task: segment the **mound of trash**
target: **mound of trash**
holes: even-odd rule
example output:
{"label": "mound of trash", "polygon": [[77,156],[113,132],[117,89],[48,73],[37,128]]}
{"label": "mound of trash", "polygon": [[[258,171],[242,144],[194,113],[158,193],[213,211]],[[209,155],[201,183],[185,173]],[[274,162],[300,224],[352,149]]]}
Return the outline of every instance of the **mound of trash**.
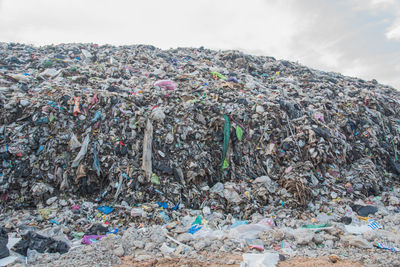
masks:
{"label": "mound of trash", "polygon": [[124,201],[130,205],[157,201],[193,209],[208,207],[215,211],[220,210],[246,218],[255,212],[261,213],[267,205],[280,205],[291,208],[309,207],[317,203],[340,198],[363,199],[388,191],[400,173],[398,154],[400,123],[400,94],[395,89],[378,83],[312,69],[293,62],[261,56],[252,56],[236,51],[214,51],[202,48],[183,48],[164,50],[145,45],[123,46],[100,46],[93,44],[65,44],[39,47],[10,43],[0,43],[0,190],[2,204],[15,207],[34,207],[54,196],[80,196],[99,203]]}

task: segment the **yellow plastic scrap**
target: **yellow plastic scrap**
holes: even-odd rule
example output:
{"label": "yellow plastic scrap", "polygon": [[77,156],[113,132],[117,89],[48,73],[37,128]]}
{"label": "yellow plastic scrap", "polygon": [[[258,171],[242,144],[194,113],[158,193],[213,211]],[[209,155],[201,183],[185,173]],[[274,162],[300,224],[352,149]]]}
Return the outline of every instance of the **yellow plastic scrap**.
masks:
{"label": "yellow plastic scrap", "polygon": [[158,185],[160,185],[160,180],[158,176],[154,173],[153,173],[150,180],[151,182],[152,183]]}
{"label": "yellow plastic scrap", "polygon": [[46,209],[42,209],[38,210],[38,212],[43,218],[47,220],[48,219],[50,218],[48,217],[51,213],[53,211],[58,211],[55,209],[44,208]]}
{"label": "yellow plastic scrap", "polygon": [[140,206],[145,210],[150,210],[151,208],[151,207],[144,205]]}
{"label": "yellow plastic scrap", "polygon": [[368,217],[356,216],[361,220],[367,221],[370,219]]}

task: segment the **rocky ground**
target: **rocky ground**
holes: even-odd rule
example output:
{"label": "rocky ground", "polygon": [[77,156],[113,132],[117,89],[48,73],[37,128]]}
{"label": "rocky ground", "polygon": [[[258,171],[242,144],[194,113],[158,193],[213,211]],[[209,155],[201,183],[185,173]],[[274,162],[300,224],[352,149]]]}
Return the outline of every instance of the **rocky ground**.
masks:
{"label": "rocky ground", "polygon": [[[108,215],[103,214],[96,209],[96,204],[91,206],[86,202],[75,201],[73,205],[81,208],[73,213],[81,219],[69,224],[60,226],[47,224],[51,217],[56,220],[69,209],[71,200],[58,200],[38,210],[11,210],[1,215],[1,222],[10,233],[19,234],[29,230],[36,231],[42,228],[47,229],[38,232],[65,242],[71,247],[68,253],[40,253],[29,249],[25,258],[10,250],[12,254],[19,258],[10,266],[228,266],[238,266],[243,263],[243,254],[247,253],[276,255],[279,260],[278,266],[315,266],[321,264],[336,266],[400,266],[398,252],[376,247],[379,242],[394,249],[399,246],[400,238],[400,215],[396,195],[400,193],[398,188],[391,193],[393,206],[385,206],[379,198],[371,198],[366,204],[377,208],[376,214],[369,214],[368,218],[359,216],[344,199],[329,202],[324,206],[325,212],[311,213],[296,211],[282,207],[272,209],[266,214],[253,214],[252,219],[247,221],[240,221],[229,215],[205,210],[192,210],[184,209],[172,210],[149,204],[140,206],[146,211],[137,215],[138,208],[117,207]],[[87,217],[92,217],[91,225],[101,224],[111,231],[113,227],[119,225],[118,218],[122,218],[128,213],[131,222],[123,227],[121,223],[118,233],[109,234],[90,245],[82,244],[79,231],[87,232],[89,224],[83,223]],[[372,218],[377,224],[377,230],[367,226]],[[41,217],[45,210],[53,210],[46,219]],[[200,229],[193,233],[189,233],[195,222]],[[59,205],[66,201],[68,205]]]}

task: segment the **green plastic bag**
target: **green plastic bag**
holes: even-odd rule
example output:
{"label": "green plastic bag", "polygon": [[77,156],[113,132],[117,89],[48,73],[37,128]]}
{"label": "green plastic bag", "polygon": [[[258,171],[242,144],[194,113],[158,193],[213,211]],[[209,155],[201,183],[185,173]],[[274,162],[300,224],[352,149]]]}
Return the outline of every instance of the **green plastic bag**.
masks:
{"label": "green plastic bag", "polygon": [[237,126],[236,129],[236,135],[239,141],[242,141],[243,131],[241,127],[239,126]]}
{"label": "green plastic bag", "polygon": [[202,221],[202,219],[200,215],[198,215],[195,220],[192,224],[193,225],[197,224],[200,225],[201,225]]}
{"label": "green plastic bag", "polygon": [[158,176],[157,175],[153,173],[151,177],[151,183],[155,184],[160,185],[160,181]]}
{"label": "green plastic bag", "polygon": [[225,157],[222,167],[222,170],[224,170],[228,168],[229,166],[229,164],[227,160],[226,159]]}
{"label": "green plastic bag", "polygon": [[230,130],[230,126],[229,119],[227,115],[224,115],[225,122],[224,127],[224,135],[223,146],[222,161],[221,168],[222,170],[225,164],[226,166],[225,161],[226,155],[229,143]]}
{"label": "green plastic bag", "polygon": [[213,75],[217,75],[216,76],[223,80],[224,80],[228,79],[223,75],[218,72],[214,72],[216,71],[210,73]]}
{"label": "green plastic bag", "polygon": [[328,223],[324,223],[326,224],[314,225],[303,225],[302,228],[313,229],[315,229],[327,227],[332,226]]}

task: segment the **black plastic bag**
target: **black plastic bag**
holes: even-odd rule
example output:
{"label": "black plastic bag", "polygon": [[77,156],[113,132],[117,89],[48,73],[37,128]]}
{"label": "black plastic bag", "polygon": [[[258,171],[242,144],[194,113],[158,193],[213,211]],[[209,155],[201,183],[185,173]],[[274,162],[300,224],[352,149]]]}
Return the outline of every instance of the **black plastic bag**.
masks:
{"label": "black plastic bag", "polygon": [[85,233],[85,235],[104,235],[108,232],[109,232],[108,228],[103,226],[104,225],[98,224],[93,224]]}
{"label": "black plastic bag", "polygon": [[32,232],[28,232],[28,234],[24,235],[21,241],[18,242],[14,250],[18,253],[22,255],[27,256],[27,252],[28,248],[32,250],[35,250],[40,253],[58,253],[62,254],[68,252],[70,247],[64,242],[55,240],[51,238],[40,235]]}
{"label": "black plastic bag", "polygon": [[7,257],[10,255],[9,251],[7,247],[8,241],[8,235],[4,228],[0,228],[0,259]]}

